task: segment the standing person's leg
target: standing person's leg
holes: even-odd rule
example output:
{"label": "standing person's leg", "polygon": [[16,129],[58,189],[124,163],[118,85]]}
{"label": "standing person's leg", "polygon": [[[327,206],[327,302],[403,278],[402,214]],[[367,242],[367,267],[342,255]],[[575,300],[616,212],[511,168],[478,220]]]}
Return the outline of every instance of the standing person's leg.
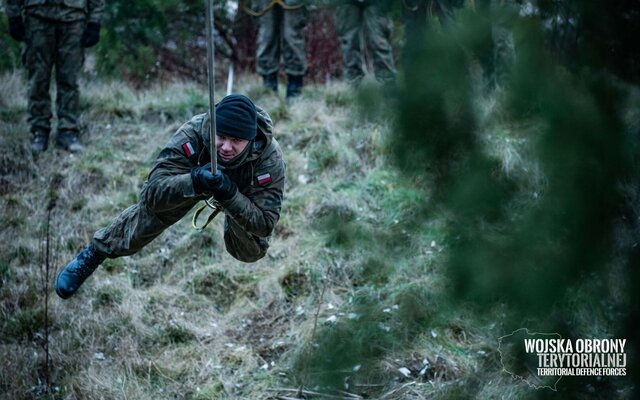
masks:
{"label": "standing person's leg", "polygon": [[344,74],[347,82],[354,84],[360,83],[365,74],[361,40],[362,22],[362,9],[357,5],[347,2],[336,7],[336,26],[339,37],[343,55],[344,67]]}
{"label": "standing person's leg", "polygon": [[72,152],[79,152],[84,149],[79,140],[79,90],[78,79],[81,71],[84,58],[84,51],[80,44],[80,40],[86,24],[83,20],[65,23],[59,23],[55,31],[58,38],[55,59],[57,94],[56,104],[58,120],[56,145]]}
{"label": "standing person's leg", "polygon": [[392,24],[391,19],[386,16],[381,14],[376,4],[365,7],[363,17],[364,34],[369,51],[372,57],[375,75],[379,81],[383,81],[394,80],[396,73],[395,64],[391,42],[391,36]]}
{"label": "standing person's leg", "polygon": [[303,85],[303,78],[307,70],[307,63],[305,45],[305,40],[303,34],[303,30],[306,25],[308,17],[308,11],[303,7],[297,9],[284,11],[281,27],[283,34],[282,47],[285,71],[288,79],[287,92],[287,97],[291,98],[299,95]]}
{"label": "standing person's leg", "polygon": [[31,140],[31,147],[34,154],[47,150],[52,116],[50,90],[50,82],[54,53],[56,45],[55,28],[56,23],[27,15],[25,19],[26,32],[25,43],[25,51],[23,58],[28,74],[28,121],[32,135]]}
{"label": "standing person's leg", "polygon": [[[281,39],[279,26],[282,18],[282,10],[280,6],[275,6],[260,17],[259,16],[257,42],[257,58],[256,63],[257,73],[263,77],[264,86],[272,90],[277,92],[277,84],[281,50]],[[269,3],[269,1],[260,0],[254,2],[254,10],[263,10]]]}

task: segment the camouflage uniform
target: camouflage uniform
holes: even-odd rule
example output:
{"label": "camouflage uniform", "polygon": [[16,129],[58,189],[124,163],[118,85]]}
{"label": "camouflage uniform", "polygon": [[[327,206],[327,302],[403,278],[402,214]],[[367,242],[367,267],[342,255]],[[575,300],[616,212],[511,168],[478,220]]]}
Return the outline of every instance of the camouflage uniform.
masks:
{"label": "camouflage uniform", "polygon": [[[200,201],[206,198],[195,194],[190,173],[193,168],[210,162],[208,129],[209,123],[208,114],[201,114],[194,117],[180,128],[161,152],[142,189],[138,203],[126,209],[107,227],[96,232],[92,241],[93,247],[106,256],[112,258],[134,254],[159,235],[167,228],[178,221]],[[238,187],[238,193],[227,201],[221,202],[220,206],[225,215],[224,238],[227,251],[235,258],[245,262],[254,262],[264,257],[268,248],[268,240],[279,218],[283,196],[285,177],[285,167],[280,147],[273,137],[272,123],[267,113],[258,107],[258,133],[250,148],[231,165],[226,166],[224,171]]]}
{"label": "camouflage uniform", "polygon": [[284,0],[285,6],[275,4],[273,0],[253,0],[251,14],[259,15],[257,58],[257,72],[263,77],[265,87],[278,92],[278,73],[282,56],[284,64],[284,69],[287,75],[287,98],[297,97],[301,92],[303,83],[303,78],[307,70],[307,64],[304,37],[302,31],[306,24],[308,17],[307,10],[302,0]]}
{"label": "camouflage uniform", "polygon": [[[305,74],[307,70],[307,63],[305,49],[305,43],[302,31],[307,21],[307,11],[300,0],[285,0],[286,5],[299,8],[285,10],[277,4],[259,17],[257,60],[257,72],[263,76],[278,73],[281,56],[284,62],[284,69],[287,74],[300,76]],[[262,12],[269,6],[272,0],[253,0],[253,11]]]}
{"label": "camouflage uniform", "polygon": [[364,63],[364,58],[362,53],[361,34],[364,36],[369,52],[372,57],[375,75],[378,80],[386,80],[393,79],[396,73],[393,51],[390,42],[392,24],[390,18],[383,16],[374,2],[369,0],[344,0],[336,7],[336,25],[342,48],[346,80],[353,83],[359,82],[365,76]]}
{"label": "camouflage uniform", "polygon": [[49,88],[51,72],[54,65],[56,71],[58,132],[69,132],[78,135],[79,101],[78,78],[83,62],[84,52],[80,44],[82,35],[87,23],[92,22],[99,23],[104,9],[104,0],[7,0],[6,13],[8,18],[17,17],[24,13],[26,32],[23,60],[28,71],[28,103],[29,121],[32,131],[40,130],[48,135],[51,128],[50,122],[52,115]]}

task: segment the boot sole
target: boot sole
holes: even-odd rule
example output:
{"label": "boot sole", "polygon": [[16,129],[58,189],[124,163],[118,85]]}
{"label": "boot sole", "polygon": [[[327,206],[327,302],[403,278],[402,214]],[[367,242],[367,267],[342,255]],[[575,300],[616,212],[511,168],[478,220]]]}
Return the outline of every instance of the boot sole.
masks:
{"label": "boot sole", "polygon": [[65,294],[61,292],[58,286],[58,279],[60,275],[59,274],[57,279],[56,277],[56,287],[55,291],[57,295],[61,298],[66,300],[67,299],[73,296],[74,293],[75,295],[75,292],[70,294]]}

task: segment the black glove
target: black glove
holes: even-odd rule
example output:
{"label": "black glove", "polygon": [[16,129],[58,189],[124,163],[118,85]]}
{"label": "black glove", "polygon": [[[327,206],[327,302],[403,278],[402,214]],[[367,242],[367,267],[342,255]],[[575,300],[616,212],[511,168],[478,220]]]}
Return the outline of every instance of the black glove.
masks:
{"label": "black glove", "polygon": [[97,44],[100,38],[100,34],[101,24],[93,22],[89,22],[86,27],[81,38],[81,45],[86,48],[92,47]]}
{"label": "black glove", "polygon": [[211,162],[203,166],[195,168],[191,170],[191,176],[195,193],[199,195],[203,194],[208,195],[213,195],[214,198],[219,201],[225,201],[230,199],[237,193],[237,186],[227,175],[218,170],[214,176],[211,171]]}
{"label": "black glove", "polygon": [[15,40],[19,42],[24,41],[25,35],[25,27],[23,22],[22,17],[18,16],[16,17],[12,17],[8,19],[9,24],[8,29],[10,36]]}

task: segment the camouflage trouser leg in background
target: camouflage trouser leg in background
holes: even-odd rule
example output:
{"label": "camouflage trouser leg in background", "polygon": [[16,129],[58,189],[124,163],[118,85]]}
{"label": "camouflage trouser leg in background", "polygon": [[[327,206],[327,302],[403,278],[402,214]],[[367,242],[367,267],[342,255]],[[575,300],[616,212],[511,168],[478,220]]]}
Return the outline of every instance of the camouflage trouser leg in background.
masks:
{"label": "camouflage trouser leg in background", "polygon": [[282,27],[283,36],[282,39],[282,54],[284,62],[284,69],[286,74],[300,76],[305,74],[307,70],[307,63],[304,37],[302,31],[306,25],[308,17],[306,8],[303,7],[298,9],[284,11]]}
{"label": "camouflage trouser leg in background", "polygon": [[[307,20],[307,10],[303,7],[292,10],[283,10],[281,6],[276,5],[259,18],[257,60],[257,72],[263,76],[278,72],[281,59],[283,59],[285,72],[291,75],[305,75],[307,68],[304,38],[302,32]],[[256,1],[254,7],[259,11],[268,5],[269,1]]]}
{"label": "camouflage trouser leg in background", "polygon": [[27,16],[25,20],[26,30],[26,45],[24,60],[28,73],[28,102],[29,122],[32,130],[37,129],[49,132],[51,128],[51,99],[49,91],[52,68],[56,70],[58,130],[78,131],[79,103],[78,77],[82,67],[83,57],[83,50],[79,42],[85,26],[85,21],[65,22],[50,21],[31,16]]}
{"label": "camouflage trouser leg in background", "polygon": [[349,82],[357,82],[363,78],[365,74],[364,65],[364,58],[362,54],[361,32],[362,16],[360,7],[353,4],[344,4],[336,7],[336,26],[340,41],[343,57],[345,78]]}
{"label": "camouflage trouser leg in background", "polygon": [[[109,258],[113,258],[135,254],[169,227],[184,217],[203,197],[194,195],[190,173],[193,168],[197,166],[196,161],[187,157],[182,145],[187,142],[191,143],[197,155],[205,151],[200,147],[203,143],[196,137],[180,129],[160,154],[142,189],[138,204],[132,205],[115,218],[109,226],[96,232],[92,240],[92,245],[101,253]],[[258,260],[266,254],[269,245],[265,240],[247,233],[231,218],[225,216],[225,228],[224,237],[227,250],[230,254],[241,261],[250,262]]]}
{"label": "camouflage trouser leg in background", "polygon": [[356,83],[365,76],[364,59],[362,52],[362,35],[366,41],[368,49],[372,57],[376,78],[383,80],[393,78],[395,71],[392,48],[390,44],[391,22],[388,18],[380,14],[378,8],[374,5],[359,5],[347,2],[336,7],[336,25],[342,49],[346,81]]}
{"label": "camouflage trouser leg in background", "polygon": [[393,79],[396,73],[395,65],[391,43],[391,38],[392,24],[391,19],[381,14],[376,5],[372,5],[365,8],[363,16],[364,26],[364,32],[369,52],[372,58],[375,75],[378,80],[383,81]]}

